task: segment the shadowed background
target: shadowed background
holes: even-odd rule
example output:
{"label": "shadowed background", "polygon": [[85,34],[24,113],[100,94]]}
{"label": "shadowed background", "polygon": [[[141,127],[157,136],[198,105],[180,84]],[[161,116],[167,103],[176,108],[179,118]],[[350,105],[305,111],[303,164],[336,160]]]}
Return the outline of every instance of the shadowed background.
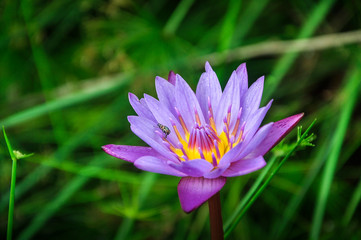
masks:
{"label": "shadowed background", "polygon": [[[130,131],[127,116],[135,114],[128,101],[128,91],[140,97],[145,93],[155,96],[154,82],[155,76],[167,77],[170,70],[180,74],[194,89],[204,68],[205,61],[209,61],[224,86],[232,72],[241,62],[247,62],[250,85],[261,75],[266,75],[263,104],[271,98],[275,100],[264,122],[276,121],[296,113],[306,112],[300,123],[305,128],[317,117],[317,123],[312,130],[317,136],[314,146],[298,151],[287,161],[230,235],[230,239],[312,239],[361,239],[360,199],[361,195],[361,166],[359,161],[361,138],[361,120],[359,99],[361,76],[361,3],[357,1],[312,0],[206,1],[157,1],[97,0],[13,1],[8,0],[0,2],[0,125],[4,125],[13,148],[25,153],[35,153],[32,157],[18,161],[18,165],[13,239],[135,239],[209,239],[208,208],[204,206],[188,215],[181,211],[176,189],[179,178],[143,172],[126,162],[110,157],[101,150],[101,145],[110,144],[145,145]],[[221,194],[224,223],[229,218],[261,171],[244,176],[229,179]],[[0,137],[0,239],[5,238],[11,173],[11,162],[4,139]],[[295,131],[287,137],[283,146],[265,156],[266,161],[279,154],[295,139]]]}

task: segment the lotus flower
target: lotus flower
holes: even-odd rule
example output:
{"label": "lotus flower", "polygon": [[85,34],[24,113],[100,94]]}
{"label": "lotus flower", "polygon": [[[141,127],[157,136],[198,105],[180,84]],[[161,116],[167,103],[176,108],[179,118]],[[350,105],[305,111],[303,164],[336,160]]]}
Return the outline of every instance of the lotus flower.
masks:
{"label": "lotus flower", "polygon": [[248,88],[248,77],[245,63],[240,65],[232,74],[223,92],[218,79],[210,64],[206,62],[205,71],[201,76],[195,93],[181,76],[171,72],[167,80],[157,76],[155,80],[156,89],[159,100],[146,94],[140,100],[133,94],[129,92],[129,101],[138,116],[127,116],[132,131],[151,147],[118,145],[109,144],[103,147],[104,151],[113,156],[132,163],[139,169],[151,172],[181,177],[178,187],[178,193],[182,209],[186,212],[191,212],[202,204],[222,189],[228,177],[234,177],[247,174],[260,169],[266,165],[263,156],[283,138],[298,122],[304,114],[298,114],[273,123],[272,122],[260,127],[263,120],[272,103],[272,99],[265,107],[260,107],[265,77],[261,77]]}

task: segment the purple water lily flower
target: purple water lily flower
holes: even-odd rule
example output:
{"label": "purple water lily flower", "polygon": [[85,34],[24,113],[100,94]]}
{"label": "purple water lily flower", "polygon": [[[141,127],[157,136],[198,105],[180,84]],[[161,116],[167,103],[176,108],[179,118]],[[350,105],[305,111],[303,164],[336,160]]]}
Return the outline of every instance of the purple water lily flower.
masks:
{"label": "purple water lily flower", "polygon": [[159,100],[145,94],[143,98],[139,100],[134,94],[129,93],[129,101],[138,116],[129,116],[128,120],[131,125],[131,130],[151,147],[116,145],[110,144],[103,147],[104,151],[113,156],[133,163],[137,168],[147,171],[181,177],[178,187],[178,193],[182,209],[186,212],[190,212],[197,208],[219,191],[225,185],[227,177],[234,177],[250,173],[264,167],[266,163],[263,156],[283,138],[298,122],[304,114],[298,114],[276,122],[259,127],[271,105],[272,100],[265,106],[260,108],[264,82],[264,77],[260,78],[248,88],[248,77],[245,63],[240,65],[232,74],[223,92],[217,77],[208,62],[204,65],[206,71],[201,76],[195,93],[181,76],[171,72],[168,81],[160,77],[155,78],[156,89]]}

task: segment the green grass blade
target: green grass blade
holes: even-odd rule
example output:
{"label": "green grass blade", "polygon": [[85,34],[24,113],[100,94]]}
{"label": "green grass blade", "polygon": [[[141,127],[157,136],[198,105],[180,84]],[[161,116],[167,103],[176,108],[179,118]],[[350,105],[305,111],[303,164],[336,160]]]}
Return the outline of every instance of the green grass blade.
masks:
{"label": "green grass blade", "polygon": [[338,125],[336,129],[329,158],[326,162],[322,177],[319,194],[318,194],[315,211],[313,216],[313,220],[311,229],[310,234],[310,239],[314,240],[318,239],[320,234],[324,213],[326,208],[327,200],[329,194],[336,168],[339,156],[341,152],[341,148],[343,143],[347,128],[349,124],[354,107],[357,99],[360,86],[360,77],[359,70],[356,68],[351,75],[347,83],[345,95],[347,99],[345,101]]}
{"label": "green grass blade", "polygon": [[182,0],[178,5],[172,14],[165,26],[163,30],[163,32],[166,36],[170,35],[174,35],[178,28],[181,22],[184,18],[190,8],[194,2],[194,0]]}
{"label": "green grass blade", "polygon": [[287,234],[284,231],[288,225],[292,217],[296,212],[307,192],[318,175],[326,159],[326,157],[330,149],[328,142],[321,145],[322,147],[319,151],[312,165],[308,174],[304,178],[304,179],[300,185],[301,187],[297,193],[293,197],[285,208],[284,215],[280,218],[276,227],[273,234],[273,239],[281,239],[281,234]]}
{"label": "green grass blade", "polygon": [[262,171],[260,175],[259,175],[254,183],[247,193],[242,199],[241,201],[232,215],[227,221],[224,226],[224,231],[226,232],[230,231],[232,224],[240,213],[244,207],[249,201],[259,187],[263,180],[270,171],[272,167],[276,161],[277,157],[273,156],[266,166]]}
{"label": "green grass blade", "polygon": [[228,238],[231,233],[243,216],[253,203],[268,185],[271,180],[276,173],[278,172],[281,167],[287,160],[295,151],[297,147],[301,144],[303,140],[307,137],[308,133],[316,122],[316,120],[314,120],[311,124],[298,140],[296,144],[294,146],[280,162],[277,166],[272,172],[269,176],[259,188],[257,191],[248,202],[239,214],[227,232],[225,232],[225,238]]}
{"label": "green grass blade", "polygon": [[13,220],[14,210],[15,194],[16,176],[17,161],[16,159],[12,161],[12,165],[11,184],[10,189],[9,208],[8,217],[7,236],[7,240],[11,240],[12,238]]}
{"label": "green grass blade", "polygon": [[17,160],[12,147],[9,140],[8,139],[7,135],[6,134],[4,126],[3,127],[3,132],[4,138],[6,142],[9,153],[12,160],[15,161]]}
{"label": "green grass blade", "polygon": [[[277,62],[275,67],[267,81],[265,81],[265,90],[263,98],[264,102],[268,101],[284,76],[285,76],[288,70],[296,59],[299,53],[292,52],[294,53],[288,53],[283,55]],[[300,31],[296,39],[307,38],[311,36],[322,21],[335,1],[333,0],[322,0],[312,11],[310,15]]]}
{"label": "green grass blade", "polygon": [[[69,200],[71,196],[75,193],[86,183],[89,178],[85,176],[76,176],[72,181],[68,182],[66,186],[61,190],[57,196],[40,210],[39,212],[31,222],[19,235],[18,239],[22,240],[31,239],[35,235],[38,230],[42,228],[46,221],[52,216]],[[94,158],[90,164],[95,164],[101,167],[104,163],[103,158],[105,157],[101,156],[100,157]]]}
{"label": "green grass blade", "polygon": [[219,37],[219,41],[218,50],[221,51],[229,49],[233,35],[235,31],[236,21],[239,14],[239,11],[241,7],[241,2],[243,1],[237,0],[230,0],[228,6],[227,12],[226,12],[225,16]]}
{"label": "green grass blade", "polygon": [[260,0],[256,1],[249,1],[247,6],[242,13],[242,14],[239,20],[237,31],[234,32],[233,41],[233,43],[231,47],[237,46],[241,46],[245,36],[246,36],[249,31],[254,25],[254,24],[258,17],[259,17],[269,1],[270,0]]}
{"label": "green grass blade", "polygon": [[108,82],[107,84],[102,84],[101,86],[97,86],[91,89],[87,89],[84,91],[53,100],[35,107],[30,108],[18,113],[12,115],[4,119],[0,119],[0,125],[4,125],[8,127],[17,125],[41,116],[46,114],[49,112],[55,111],[71,106],[91,100],[98,97],[103,96],[116,91],[125,86],[129,82],[130,78],[130,74],[120,74],[122,75],[115,76],[113,80]]}
{"label": "green grass blade", "polygon": [[[80,133],[76,134],[71,138],[54,153],[54,158],[58,161],[62,161],[68,157],[78,146],[84,143],[94,134],[102,129],[104,122],[111,118],[110,116],[114,114],[114,112],[119,110],[121,105],[124,101],[124,97],[119,97],[115,102],[106,109],[99,120],[92,126],[85,131]],[[16,194],[19,198],[25,193],[31,189],[38,181],[52,170],[52,168],[45,166],[40,166],[26,176],[24,180],[17,184]],[[6,207],[9,196],[9,194],[4,194],[4,196],[1,196],[0,207],[0,211]]]}
{"label": "green grass blade", "polygon": [[345,213],[342,219],[342,224],[345,226],[349,225],[350,222],[360,201],[361,199],[361,177],[349,203],[347,206]]}
{"label": "green grass blade", "polygon": [[17,160],[15,156],[9,140],[8,139],[5,130],[4,126],[3,128],[3,133],[7,146],[10,155],[12,160],[12,168],[11,181],[10,190],[9,207],[8,216],[7,235],[7,240],[11,240],[12,238],[13,221],[14,209],[15,195],[16,175]]}
{"label": "green grass blade", "polygon": [[[45,166],[71,173],[88,177],[101,179],[104,180],[117,182],[126,183],[140,184],[141,182],[137,175],[128,171],[124,171],[111,169],[105,169],[101,167],[95,166],[86,166],[73,161],[66,160],[62,161],[48,159],[46,160],[40,160],[42,161],[36,160],[30,162],[36,163],[42,166]],[[100,154],[97,154],[96,157],[104,156],[104,152],[100,152]],[[110,160],[113,161],[113,159]]]}
{"label": "green grass blade", "polygon": [[[136,212],[141,209],[142,205],[149,195],[150,191],[156,180],[158,176],[158,174],[150,173],[146,173],[143,178],[142,180],[142,184],[139,190],[137,201],[135,203],[135,210]],[[114,239],[117,240],[129,239],[128,236],[134,224],[134,219],[132,218],[126,218],[119,228],[116,235]]]}

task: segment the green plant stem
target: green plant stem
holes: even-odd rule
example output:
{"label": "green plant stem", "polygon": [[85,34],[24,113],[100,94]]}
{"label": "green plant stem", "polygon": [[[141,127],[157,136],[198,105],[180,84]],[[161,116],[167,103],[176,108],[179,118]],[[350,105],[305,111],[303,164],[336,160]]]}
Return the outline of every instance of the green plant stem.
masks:
{"label": "green plant stem", "polygon": [[296,149],[306,137],[307,137],[308,133],[315,123],[316,118],[302,135],[290,152],[284,157],[264,182],[257,191],[247,203],[229,228],[226,232],[225,234],[225,238],[228,238],[230,234],[239,222],[240,220],[253,203],[268,185],[271,180],[281,167],[286,161],[294,152]]}
{"label": "green plant stem", "polygon": [[226,233],[230,230],[231,227],[233,222],[242,210],[244,207],[249,201],[254,194],[256,192],[263,180],[269,172],[276,161],[277,157],[273,156],[256,180],[250,189],[245,196],[238,205],[234,213],[227,221],[224,228]]}
{"label": "green plant stem", "polygon": [[214,240],[223,240],[224,238],[223,228],[223,224],[221,212],[220,195],[220,193],[218,192],[208,200],[209,212],[210,223],[211,239]]}
{"label": "green plant stem", "polygon": [[3,133],[7,146],[10,155],[13,163],[12,166],[11,184],[10,189],[9,206],[8,219],[7,236],[7,240],[11,240],[12,238],[13,219],[14,205],[15,195],[16,175],[17,158],[15,156],[13,150],[9,141],[6,134],[4,126],[3,127]]}
{"label": "green plant stem", "polygon": [[12,238],[13,219],[14,207],[15,194],[16,176],[17,158],[13,159],[11,179],[10,193],[9,206],[8,220],[7,233],[7,240],[11,240]]}

